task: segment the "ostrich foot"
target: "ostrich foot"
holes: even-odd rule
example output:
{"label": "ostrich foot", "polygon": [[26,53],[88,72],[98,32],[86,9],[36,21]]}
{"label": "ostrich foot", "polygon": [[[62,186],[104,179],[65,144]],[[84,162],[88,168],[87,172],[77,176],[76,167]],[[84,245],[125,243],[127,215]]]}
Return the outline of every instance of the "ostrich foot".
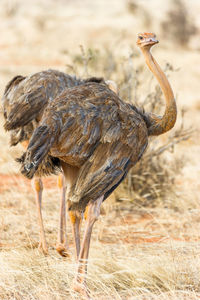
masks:
{"label": "ostrich foot", "polygon": [[59,254],[64,257],[70,257],[69,250],[67,246],[65,246],[67,245],[63,243],[59,243],[56,245],[56,249]]}
{"label": "ostrich foot", "polygon": [[84,298],[88,300],[92,300],[91,296],[90,298],[90,293],[87,287],[85,282],[80,282],[76,279],[75,279],[72,284],[72,289],[76,292],[83,296]]}
{"label": "ostrich foot", "polygon": [[45,256],[48,255],[48,248],[46,244],[42,244],[40,241],[38,248],[40,252],[42,252]]}

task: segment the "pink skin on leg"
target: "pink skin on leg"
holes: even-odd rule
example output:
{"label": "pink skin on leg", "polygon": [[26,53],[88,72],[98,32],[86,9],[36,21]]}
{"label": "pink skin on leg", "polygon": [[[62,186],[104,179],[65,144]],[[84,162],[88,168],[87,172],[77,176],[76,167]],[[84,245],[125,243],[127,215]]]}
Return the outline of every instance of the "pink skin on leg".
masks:
{"label": "pink skin on leg", "polygon": [[73,238],[75,247],[76,249],[76,253],[77,261],[79,256],[80,250],[80,231],[82,218],[80,213],[79,212],[69,211],[69,217],[71,222]]}
{"label": "pink skin on leg", "polygon": [[39,236],[40,240],[39,245],[39,250],[40,248],[45,255],[49,254],[48,253],[48,250],[46,241],[44,229],[42,215],[41,208],[42,198],[43,184],[41,178],[37,178],[35,177],[32,182],[33,188],[35,192],[36,198],[36,203],[38,214],[38,221],[40,232]]}
{"label": "pink skin on leg", "polygon": [[60,212],[59,226],[58,239],[56,247],[57,252],[62,256],[64,257],[68,257],[69,255],[67,240],[66,233],[66,206],[65,197],[66,193],[65,180],[63,174],[58,176],[58,186],[60,189],[61,193]]}
{"label": "pink skin on leg", "polygon": [[[62,161],[61,163],[64,175],[63,180],[63,182],[62,180],[66,193],[66,199],[68,199],[68,194],[70,190],[77,178],[79,172],[79,168],[71,166],[67,164]],[[72,231],[74,236],[74,240],[76,248],[77,255],[78,255],[80,247],[80,232],[81,216],[77,214],[75,215],[69,213],[70,220],[72,225]],[[62,209],[61,210],[61,214],[64,214],[65,216],[66,210],[67,209],[64,209],[64,213]],[[65,204],[65,198],[64,196],[63,201]],[[62,205],[65,206],[65,205],[66,204]]]}
{"label": "pink skin on leg", "polygon": [[86,225],[82,243],[81,246],[78,262],[78,268],[76,277],[73,284],[73,289],[78,292],[82,294],[89,299],[89,293],[87,289],[86,283],[86,279],[88,260],[89,250],[92,231],[94,223],[97,221],[100,214],[100,207],[103,200],[103,196],[94,201],[89,203],[86,212]]}

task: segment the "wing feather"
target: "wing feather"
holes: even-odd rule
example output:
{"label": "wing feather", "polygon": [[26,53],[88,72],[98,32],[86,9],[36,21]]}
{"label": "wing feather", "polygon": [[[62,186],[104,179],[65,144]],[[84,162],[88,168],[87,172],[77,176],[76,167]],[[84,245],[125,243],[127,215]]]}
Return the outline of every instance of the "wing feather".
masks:
{"label": "wing feather", "polygon": [[81,80],[71,76],[58,71],[52,70],[46,70],[48,71],[39,72],[26,78],[19,76],[13,78],[7,86],[2,99],[5,114],[6,121],[3,127],[7,130],[11,130],[16,129],[22,127],[26,125],[35,119],[40,120],[42,114],[48,102],[53,100],[55,98],[67,87],[74,86],[81,83]]}
{"label": "wing feather", "polygon": [[71,209],[75,209],[77,205],[79,209],[84,211],[89,201],[93,201],[109,192],[114,186],[116,187],[121,182],[122,178],[124,179],[128,171],[131,166],[131,160],[132,152],[129,147],[118,140],[114,145],[110,143],[106,143],[98,145],[98,146],[90,157],[81,168],[76,185],[72,189],[69,198],[72,203]]}
{"label": "wing feather", "polygon": [[[48,127],[48,140],[45,142],[50,145],[45,155],[49,154],[62,160],[69,164],[80,168],[79,176],[76,183],[71,189],[69,197],[72,204],[72,210],[76,207],[83,211],[88,202],[95,200],[102,195],[106,198],[117,186],[125,177],[130,167],[132,166],[139,160],[147,145],[147,128],[143,119],[139,114],[104,85],[95,83],[86,83],[84,85],[67,89],[51,102],[47,106],[40,123],[41,128]],[[32,142],[38,147],[37,141],[32,138]],[[37,149],[39,157],[42,158],[42,153]],[[41,140],[40,146],[43,152],[43,141]],[[54,135],[54,142],[48,143]],[[56,134],[53,133],[56,127]],[[35,145],[31,145],[34,150]],[[27,162],[31,165],[31,160]],[[43,137],[46,139],[44,132]]]}

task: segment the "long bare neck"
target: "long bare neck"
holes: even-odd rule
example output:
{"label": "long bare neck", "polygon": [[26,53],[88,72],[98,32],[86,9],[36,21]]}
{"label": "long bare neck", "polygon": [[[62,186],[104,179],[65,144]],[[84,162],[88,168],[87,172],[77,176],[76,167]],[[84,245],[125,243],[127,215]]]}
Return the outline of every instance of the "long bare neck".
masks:
{"label": "long bare neck", "polygon": [[151,53],[149,48],[141,48],[143,54],[145,58],[147,65],[158,81],[165,98],[166,104],[165,111],[163,116],[157,116],[153,114],[148,114],[148,118],[150,123],[148,127],[148,131],[149,135],[159,135],[164,133],[171,129],[174,125],[176,121],[177,112],[176,105],[173,92],[169,82],[166,76],[158,64],[153,57]]}

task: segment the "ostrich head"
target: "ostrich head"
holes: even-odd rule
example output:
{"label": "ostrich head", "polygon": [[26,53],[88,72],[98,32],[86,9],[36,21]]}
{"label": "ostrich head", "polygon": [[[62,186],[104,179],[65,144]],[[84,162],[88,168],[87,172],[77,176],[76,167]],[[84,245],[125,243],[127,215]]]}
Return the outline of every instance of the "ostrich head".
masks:
{"label": "ostrich head", "polygon": [[142,48],[150,48],[154,45],[159,42],[156,38],[156,35],[153,33],[139,33],[138,36],[137,42],[136,42],[139,47]]}

